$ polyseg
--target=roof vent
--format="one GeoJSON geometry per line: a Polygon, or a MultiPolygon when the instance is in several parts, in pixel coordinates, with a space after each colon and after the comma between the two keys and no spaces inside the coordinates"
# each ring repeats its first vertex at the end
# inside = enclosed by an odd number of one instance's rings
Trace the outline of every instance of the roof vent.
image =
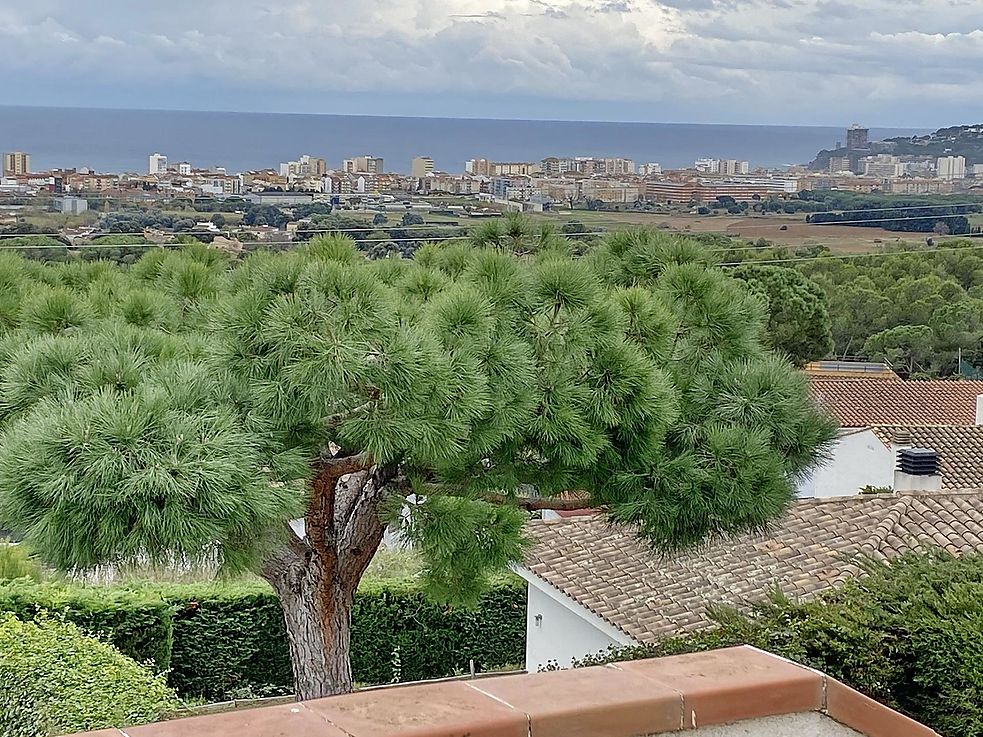
{"type": "Polygon", "coordinates": [[[895,445],[902,446],[910,446],[912,442],[912,437],[910,431],[906,429],[896,429],[892,435],[892,441],[895,445]]]}
{"type": "Polygon", "coordinates": [[[939,474],[939,457],[936,451],[923,448],[907,448],[899,451],[899,470],[904,473],[915,476],[934,476],[939,474]]]}

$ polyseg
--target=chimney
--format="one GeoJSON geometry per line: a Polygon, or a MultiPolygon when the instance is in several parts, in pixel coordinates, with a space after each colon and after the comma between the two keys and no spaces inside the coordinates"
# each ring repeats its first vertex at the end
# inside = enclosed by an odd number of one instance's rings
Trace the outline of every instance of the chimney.
{"type": "Polygon", "coordinates": [[[931,449],[907,447],[900,450],[897,455],[898,459],[898,465],[895,472],[895,480],[894,487],[896,492],[936,492],[941,490],[941,476],[939,472],[939,457],[937,452],[931,449]]]}
{"type": "Polygon", "coordinates": [[[975,424],[979,426],[979,425],[983,425],[983,394],[977,396],[976,407],[975,424]]]}

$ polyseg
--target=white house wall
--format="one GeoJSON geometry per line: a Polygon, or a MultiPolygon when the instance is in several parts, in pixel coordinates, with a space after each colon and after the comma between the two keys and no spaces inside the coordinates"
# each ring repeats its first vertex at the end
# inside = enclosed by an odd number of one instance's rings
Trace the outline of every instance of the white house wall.
{"type": "Polygon", "coordinates": [[[841,436],[835,443],[829,459],[798,485],[799,498],[854,496],[865,486],[892,487],[894,483],[894,456],[892,450],[884,445],[871,430],[864,430],[841,436]]]}
{"type": "Polygon", "coordinates": [[[519,571],[527,581],[527,617],[526,670],[534,673],[551,662],[555,662],[561,667],[570,667],[573,660],[606,650],[611,646],[620,646],[634,643],[629,637],[550,586],[525,571],[519,571]]]}

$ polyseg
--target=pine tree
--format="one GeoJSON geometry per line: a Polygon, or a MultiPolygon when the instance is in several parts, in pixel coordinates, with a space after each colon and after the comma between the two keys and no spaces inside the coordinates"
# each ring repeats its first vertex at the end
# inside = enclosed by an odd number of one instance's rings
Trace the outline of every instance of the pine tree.
{"type": "Polygon", "coordinates": [[[350,690],[349,623],[354,593],[389,524],[398,521],[428,562],[425,579],[435,597],[474,603],[496,571],[522,558],[522,526],[532,510],[591,505],[665,550],[764,526],[790,503],[794,479],[811,468],[833,431],[809,402],[803,377],[764,347],[764,302],[710,263],[700,245],[674,236],[641,232],[609,235],[579,259],[568,241],[519,221],[484,226],[473,240],[423,246],[413,259],[365,260],[344,237],[318,238],[293,253],[253,255],[237,263],[206,247],[150,252],[131,267],[100,263],[47,265],[0,257],[0,523],[17,529],[50,564],[69,570],[133,561],[209,563],[260,573],[279,595],[288,632],[298,698],[313,698],[350,690]]]}

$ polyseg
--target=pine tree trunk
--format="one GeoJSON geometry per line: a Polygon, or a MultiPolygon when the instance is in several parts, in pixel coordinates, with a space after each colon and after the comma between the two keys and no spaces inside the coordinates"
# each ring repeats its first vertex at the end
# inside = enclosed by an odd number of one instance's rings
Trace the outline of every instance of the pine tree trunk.
{"type": "Polygon", "coordinates": [[[352,597],[345,592],[348,587],[324,578],[324,571],[311,559],[303,576],[285,578],[280,585],[273,584],[280,601],[287,633],[297,700],[315,699],[351,691],[353,683],[350,662],[350,620],[352,597]]]}
{"type": "Polygon", "coordinates": [[[353,686],[350,658],[351,611],[358,584],[381,542],[384,529],[378,515],[378,507],[395,475],[395,466],[375,467],[363,455],[321,461],[314,476],[305,521],[306,536],[302,539],[289,530],[287,543],[271,553],[264,562],[261,574],[273,587],[279,598],[283,612],[298,700],[308,700],[349,692],[353,686]]]}

